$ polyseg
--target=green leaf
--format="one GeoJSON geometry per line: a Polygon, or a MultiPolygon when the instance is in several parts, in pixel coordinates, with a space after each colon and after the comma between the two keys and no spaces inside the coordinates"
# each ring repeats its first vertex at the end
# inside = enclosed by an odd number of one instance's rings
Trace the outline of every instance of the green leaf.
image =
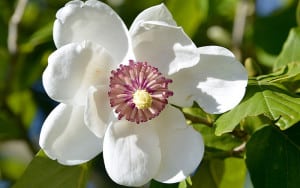
{"type": "Polygon", "coordinates": [[[243,100],[237,107],[219,117],[216,122],[216,130],[215,134],[220,135],[227,132],[231,132],[238,124],[243,119],[249,116],[257,116],[262,114],[274,121],[276,121],[275,124],[284,130],[288,128],[293,125],[300,120],[300,98],[296,96],[290,92],[281,84],[275,82],[279,82],[278,79],[271,79],[272,75],[270,76],[262,76],[255,78],[249,80],[247,88],[247,91],[243,100]]]}
{"type": "Polygon", "coordinates": [[[299,54],[300,48],[300,28],[292,28],[289,33],[288,37],[285,43],[284,44],[283,48],[274,64],[274,70],[276,70],[292,62],[300,62],[300,52],[299,54]]]}
{"type": "Polygon", "coordinates": [[[231,187],[238,188],[242,188],[244,184],[246,173],[246,166],[243,159],[231,158],[227,158],[223,160],[218,159],[208,160],[203,160],[196,174],[192,178],[192,187],[199,188],[233,188],[231,187]]]}
{"type": "Polygon", "coordinates": [[[39,187],[48,188],[82,188],[86,187],[87,175],[88,169],[87,164],[80,165],[76,166],[64,166],[57,163],[57,162],[46,157],[44,153],[40,151],[35,158],[31,162],[23,175],[12,188],[35,188],[39,187]]]}
{"type": "Polygon", "coordinates": [[[229,134],[224,134],[220,136],[216,136],[215,133],[215,128],[213,128],[206,126],[202,124],[192,124],[193,127],[202,134],[206,147],[214,148],[215,149],[225,151],[231,151],[236,147],[242,144],[242,140],[239,139],[229,134]]]}
{"type": "Polygon", "coordinates": [[[254,187],[275,188],[297,188],[300,184],[300,180],[299,176],[300,172],[300,126],[298,125],[285,131],[281,131],[275,127],[271,126],[268,126],[256,132],[251,138],[246,146],[247,150],[247,154],[246,163],[249,170],[254,187]]]}
{"type": "Polygon", "coordinates": [[[202,22],[206,19],[208,11],[208,2],[205,0],[192,0],[186,1],[178,0],[174,0],[172,1],[167,1],[167,6],[172,13],[172,14],[178,25],[183,27],[184,31],[191,37],[193,37],[193,36],[202,22]]]}

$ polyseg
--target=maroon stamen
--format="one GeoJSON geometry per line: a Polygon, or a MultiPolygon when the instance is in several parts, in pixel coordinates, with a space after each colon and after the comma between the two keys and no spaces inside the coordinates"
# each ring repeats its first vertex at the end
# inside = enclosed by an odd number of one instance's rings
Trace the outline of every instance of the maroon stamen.
{"type": "Polygon", "coordinates": [[[134,62],[133,60],[129,60],[129,65],[121,65],[118,69],[111,72],[112,76],[110,78],[110,89],[108,93],[110,100],[110,104],[115,110],[115,112],[119,114],[118,117],[119,119],[124,118],[129,121],[138,123],[145,122],[159,115],[159,114],[165,107],[168,102],[168,97],[172,96],[173,92],[168,89],[168,84],[173,81],[164,77],[158,70],[158,69],[147,64],[147,62],[134,62]],[[142,103],[144,98],[146,102],[146,105],[134,104],[134,95],[137,91],[139,95],[142,103]]]}

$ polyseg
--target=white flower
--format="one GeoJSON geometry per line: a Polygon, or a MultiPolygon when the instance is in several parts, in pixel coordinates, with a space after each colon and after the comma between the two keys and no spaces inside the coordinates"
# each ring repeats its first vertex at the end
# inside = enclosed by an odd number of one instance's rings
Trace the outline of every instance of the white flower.
{"type": "Polygon", "coordinates": [[[57,159],[60,164],[71,165],[84,163],[103,151],[105,166],[110,177],[119,184],[131,186],[140,186],[152,179],[166,183],[170,183],[182,181],[196,169],[203,157],[204,147],[201,135],[191,127],[186,125],[185,118],[179,110],[168,104],[169,103],[181,106],[190,106],[194,100],[208,113],[222,113],[231,109],[239,103],[244,95],[247,82],[247,73],[231,52],[221,47],[213,46],[197,48],[181,28],[177,26],[170,13],[163,4],[148,9],[139,14],[128,31],[124,23],[112,9],[103,3],[95,0],[89,0],[84,3],[76,0],[68,3],[57,12],[53,31],[54,41],[57,49],[49,58],[47,67],[43,75],[43,84],[49,96],[60,103],[51,113],[44,123],[40,137],[40,146],[50,158],[57,159]]]}

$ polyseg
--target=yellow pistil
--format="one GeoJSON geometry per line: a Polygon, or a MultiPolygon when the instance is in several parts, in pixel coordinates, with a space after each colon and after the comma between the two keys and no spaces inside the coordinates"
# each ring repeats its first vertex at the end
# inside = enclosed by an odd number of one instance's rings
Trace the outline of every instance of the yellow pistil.
{"type": "Polygon", "coordinates": [[[133,95],[133,102],[137,108],[142,110],[148,108],[152,105],[152,98],[150,94],[145,90],[136,90],[134,94],[133,95]]]}

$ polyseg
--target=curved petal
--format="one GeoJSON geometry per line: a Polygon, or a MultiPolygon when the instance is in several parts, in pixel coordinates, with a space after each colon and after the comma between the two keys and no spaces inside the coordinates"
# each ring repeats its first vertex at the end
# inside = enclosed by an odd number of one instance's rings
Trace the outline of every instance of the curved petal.
{"type": "Polygon", "coordinates": [[[179,105],[190,105],[193,100],[196,100],[198,103],[206,112],[216,114],[225,112],[235,107],[242,99],[244,95],[248,79],[247,72],[240,62],[238,62],[230,51],[224,48],[216,46],[199,47],[200,61],[196,66],[180,71],[172,76],[173,82],[170,86],[170,89],[175,93],[170,102],[179,105]]]}
{"type": "Polygon", "coordinates": [[[72,107],[61,103],[52,111],[45,121],[42,128],[39,142],[40,146],[50,158],[54,160],[57,159],[59,163],[66,165],[74,165],[83,163],[89,161],[102,151],[102,139],[97,138],[84,124],[83,117],[83,107],[72,107]]]}
{"type": "Polygon", "coordinates": [[[87,126],[97,137],[103,138],[106,130],[110,121],[111,114],[113,113],[112,108],[110,107],[108,95],[108,88],[105,86],[101,86],[95,87],[93,86],[89,88],[88,94],[87,105],[86,104],[84,119],[87,126]]]}
{"type": "Polygon", "coordinates": [[[168,9],[167,8],[164,4],[160,4],[160,5],[153,6],[141,12],[135,19],[130,28],[130,33],[133,34],[138,30],[140,24],[144,23],[142,22],[152,21],[162,23],[160,24],[171,25],[176,26],[177,25],[168,9]]]}
{"type": "Polygon", "coordinates": [[[132,37],[132,44],[134,53],[137,61],[146,61],[153,66],[158,68],[161,73],[170,75],[180,70],[180,69],[190,67],[196,64],[199,60],[199,54],[196,47],[189,37],[186,35],[181,27],[172,26],[150,21],[142,22],[136,27],[135,33],[131,33],[132,37]]]}
{"type": "Polygon", "coordinates": [[[201,135],[191,127],[186,125],[185,119],[183,115],[179,110],[174,108],[175,107],[168,106],[151,124],[155,123],[159,135],[162,159],[160,169],[158,173],[154,179],[161,182],[166,183],[174,183],[182,181],[194,172],[200,163],[203,157],[204,149],[204,145],[203,140],[201,135]]]}
{"type": "Polygon", "coordinates": [[[107,5],[99,1],[95,0],[89,0],[84,3],[81,1],[76,0],[68,3],[56,13],[57,18],[54,24],[53,32],[53,36],[55,44],[59,48],[69,43],[76,42],[81,42],[85,40],[89,40],[97,43],[102,46],[107,50],[114,53],[114,58],[117,62],[121,62],[126,55],[128,51],[129,47],[129,43],[128,32],[127,28],[119,16],[107,5]]]}
{"type": "Polygon", "coordinates": [[[104,138],[103,149],[103,155],[106,169],[110,177],[117,183],[122,185],[131,186],[140,186],[145,184],[152,179],[157,172],[159,168],[161,156],[160,153],[158,137],[152,126],[149,126],[145,124],[138,125],[125,120],[120,120],[110,125],[106,133],[104,138]]]}
{"type": "Polygon", "coordinates": [[[43,74],[43,84],[48,95],[53,99],[60,102],[69,103],[73,103],[82,105],[86,103],[87,91],[91,85],[108,85],[109,81],[110,71],[116,67],[116,64],[105,49],[91,42],[86,41],[80,44],[74,43],[68,44],[57,50],[49,56],[48,65],[43,74]]]}

